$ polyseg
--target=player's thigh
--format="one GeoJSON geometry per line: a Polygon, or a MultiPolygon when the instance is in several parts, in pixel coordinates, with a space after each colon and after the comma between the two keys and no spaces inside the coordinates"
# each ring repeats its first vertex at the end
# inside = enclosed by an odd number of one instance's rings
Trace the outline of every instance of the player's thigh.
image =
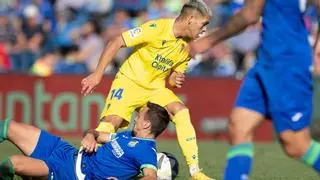
{"type": "Polygon", "coordinates": [[[47,166],[49,170],[49,179],[67,179],[74,180],[76,179],[74,171],[75,169],[75,155],[77,154],[78,150],[67,142],[63,140],[59,137],[52,135],[42,130],[40,136],[39,141],[35,150],[30,157],[44,161],[47,166]]]}
{"type": "Polygon", "coordinates": [[[269,101],[268,107],[275,128],[278,133],[281,133],[285,131],[298,131],[302,130],[306,128],[311,124],[312,108],[313,103],[312,80],[312,76],[308,68],[298,67],[295,66],[287,68],[284,74],[281,69],[278,68],[271,71],[267,71],[262,77],[267,88],[267,92],[269,101]]]}
{"type": "Polygon", "coordinates": [[[245,78],[242,83],[236,99],[235,106],[235,108],[244,108],[249,110],[254,111],[264,116],[268,116],[268,112],[267,107],[268,103],[266,93],[260,77],[259,78],[258,69],[256,65],[255,67],[250,70],[245,77],[245,78]]]}
{"type": "Polygon", "coordinates": [[[75,171],[75,160],[78,150],[65,141],[64,140],[60,140],[57,144],[53,153],[51,154],[49,159],[47,159],[46,164],[48,165],[49,169],[49,176],[51,177],[55,177],[55,179],[65,179],[76,180],[75,171]]]}
{"type": "Polygon", "coordinates": [[[152,94],[149,98],[148,100],[153,103],[155,103],[167,109],[169,114],[171,118],[178,112],[183,109],[186,108],[185,106],[179,97],[176,96],[174,92],[167,88],[162,88],[152,92],[152,94]]]}
{"type": "Polygon", "coordinates": [[[106,121],[105,117],[108,117],[107,121],[109,120],[116,119],[120,119],[116,117],[119,117],[128,122],[128,123],[122,123],[127,125],[131,120],[132,112],[137,108],[145,103],[146,90],[142,88],[130,80],[122,76],[121,76],[114,80],[114,81],[109,92],[103,112],[101,114],[101,119],[105,119],[106,121]]]}
{"type": "Polygon", "coordinates": [[[10,157],[10,161],[12,162],[14,168],[15,174],[22,176],[35,176],[37,177],[48,176],[49,171],[48,167],[44,161],[21,155],[15,155],[10,157]]]}
{"type": "Polygon", "coordinates": [[[176,96],[174,92],[167,88],[162,88],[152,91],[151,97],[150,95],[148,99],[148,100],[153,103],[155,103],[163,107],[165,107],[170,104],[173,103],[180,104],[178,105],[183,105],[183,103],[180,98],[176,96]]]}
{"type": "Polygon", "coordinates": [[[9,140],[15,144],[25,155],[29,155],[33,152],[37,145],[41,130],[40,129],[33,126],[21,123],[16,122],[11,120],[8,132],[8,136],[9,140]]]}
{"type": "Polygon", "coordinates": [[[56,159],[60,159],[65,157],[67,156],[67,152],[75,151],[76,149],[68,143],[63,140],[59,137],[42,130],[37,144],[34,150],[30,156],[31,158],[38,159],[42,160],[47,163],[51,160],[52,160],[52,156],[55,155],[56,159]]]}

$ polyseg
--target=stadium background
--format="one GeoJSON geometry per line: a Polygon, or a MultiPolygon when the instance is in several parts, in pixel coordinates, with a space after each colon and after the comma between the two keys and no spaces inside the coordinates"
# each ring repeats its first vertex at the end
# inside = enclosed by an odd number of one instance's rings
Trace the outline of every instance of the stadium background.
{"type": "MultiPolygon", "coordinates": [[[[186,0],[1,0],[0,5],[0,118],[13,117],[15,120],[32,124],[66,138],[77,145],[84,130],[95,127],[99,113],[103,107],[105,98],[114,76],[126,56],[130,53],[130,49],[119,51],[112,64],[107,68],[103,81],[92,95],[84,97],[80,94],[80,81],[84,76],[93,71],[105,43],[122,32],[138,25],[148,20],[163,17],[175,17],[186,0]]],[[[255,52],[260,40],[259,35],[262,24],[258,23],[248,28],[244,32],[213,48],[191,60],[187,72],[188,77],[183,89],[173,89],[184,101],[190,109],[193,122],[196,128],[199,141],[201,166],[211,175],[221,179],[227,145],[226,126],[227,120],[242,79],[247,71],[255,62],[255,52]]],[[[259,143],[256,147],[256,155],[253,179],[317,179],[316,174],[296,162],[284,157],[274,135],[271,123],[267,121],[257,129],[255,140],[259,143]]],[[[213,10],[213,16],[209,29],[215,28],[223,25],[230,17],[234,13],[243,6],[243,0],[205,0],[213,10]]],[[[315,99],[312,133],[319,141],[320,133],[320,67],[320,46],[315,51],[314,73],[315,79],[314,89],[315,99]]],[[[176,141],[174,127],[171,125],[159,141],[159,151],[168,151],[176,155],[181,164],[181,171],[179,179],[187,179],[187,170],[176,141]]],[[[306,10],[305,19],[310,35],[310,43],[313,44],[317,27],[314,6],[306,10]]],[[[0,158],[16,152],[11,145],[6,144],[0,146],[0,158]]]]}

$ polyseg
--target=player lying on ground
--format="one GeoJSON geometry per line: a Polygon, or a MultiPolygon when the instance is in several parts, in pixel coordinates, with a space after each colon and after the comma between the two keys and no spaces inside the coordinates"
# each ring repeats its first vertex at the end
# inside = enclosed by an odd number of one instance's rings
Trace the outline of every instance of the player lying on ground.
{"type": "MultiPolygon", "coordinates": [[[[229,180],[243,180],[248,178],[252,166],[253,150],[252,139],[256,128],[266,117],[271,118],[276,131],[279,137],[284,152],[290,157],[299,160],[311,167],[320,173],[320,144],[311,138],[309,128],[311,122],[312,110],[312,74],[311,70],[312,62],[312,49],[309,43],[307,30],[303,20],[303,13],[306,9],[307,1],[301,0],[247,0],[245,7],[232,17],[230,21],[223,27],[210,33],[195,43],[190,45],[192,50],[200,52],[240,32],[250,25],[258,22],[262,15],[262,22],[263,26],[261,43],[257,55],[257,63],[248,73],[242,84],[235,107],[232,112],[228,127],[229,129],[231,147],[228,152],[228,158],[225,171],[224,179],[229,180]]],[[[320,0],[312,0],[308,3],[313,3],[317,5],[318,13],[319,18],[320,0]]]]}
{"type": "Polygon", "coordinates": [[[9,119],[0,121],[0,142],[8,140],[15,145],[25,154],[12,156],[4,161],[0,165],[0,179],[5,180],[13,179],[14,174],[25,176],[40,177],[46,176],[51,180],[55,179],[60,180],[106,179],[110,178],[125,179],[131,179],[142,173],[142,179],[156,180],[157,165],[156,144],[154,139],[164,131],[170,120],[169,115],[165,109],[157,104],[147,103],[147,106],[142,108],[135,120],[133,131],[122,132],[116,134],[112,134],[101,132],[94,130],[89,130],[81,143],[83,147],[83,152],[81,153],[74,147],[61,139],[37,128],[27,124],[19,123],[9,119]],[[99,147],[96,145],[103,142],[104,146],[99,147]]]}
{"type": "Polygon", "coordinates": [[[183,103],[172,91],[165,87],[166,79],[169,75],[169,84],[175,87],[181,87],[185,78],[184,73],[187,67],[187,64],[190,59],[187,47],[187,43],[197,38],[204,32],[211,17],[211,12],[209,7],[201,0],[192,0],[183,6],[181,13],[176,19],[160,19],[147,22],[139,27],[127,31],[107,44],[95,72],[82,80],[82,92],[86,95],[92,92],[101,80],[105,69],[112,60],[117,51],[123,47],[134,47],[133,51],[118,72],[107,97],[105,107],[101,115],[101,120],[97,130],[101,131],[112,132],[116,131],[120,128],[127,128],[132,116],[132,112],[149,101],[156,103],[166,108],[173,117],[172,120],[176,127],[178,141],[190,170],[190,174],[193,179],[210,179],[206,175],[201,172],[198,165],[198,150],[195,131],[191,121],[188,108],[183,103]]]}

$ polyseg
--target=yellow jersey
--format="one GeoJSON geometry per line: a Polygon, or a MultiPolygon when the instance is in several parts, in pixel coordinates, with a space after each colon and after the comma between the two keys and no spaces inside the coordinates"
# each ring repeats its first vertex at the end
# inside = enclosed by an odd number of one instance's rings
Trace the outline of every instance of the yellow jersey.
{"type": "Polygon", "coordinates": [[[122,37],[127,47],[134,47],[133,51],[120,68],[119,72],[139,85],[148,89],[155,89],[165,87],[166,78],[170,73],[171,71],[175,71],[184,73],[186,71],[187,65],[190,59],[187,47],[188,42],[181,38],[175,38],[173,31],[173,26],[175,19],[159,19],[147,22],[138,27],[134,28],[122,33],[122,37]]]}

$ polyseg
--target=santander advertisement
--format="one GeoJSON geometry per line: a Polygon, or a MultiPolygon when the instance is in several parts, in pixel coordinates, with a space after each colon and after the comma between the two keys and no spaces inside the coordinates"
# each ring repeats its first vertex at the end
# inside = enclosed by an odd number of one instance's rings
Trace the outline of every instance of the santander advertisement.
{"type": "MultiPolygon", "coordinates": [[[[11,117],[18,121],[35,125],[40,128],[61,136],[81,136],[86,129],[96,127],[100,113],[104,106],[105,100],[113,79],[113,76],[105,76],[103,80],[92,95],[82,96],[80,92],[81,88],[81,76],[54,76],[45,78],[17,75],[0,75],[0,118],[11,117]]],[[[227,140],[226,132],[228,117],[230,113],[241,82],[237,80],[229,79],[205,78],[189,78],[181,89],[172,89],[185,103],[189,107],[193,124],[196,129],[198,140],[227,140]]],[[[255,139],[259,141],[269,141],[274,139],[271,122],[266,121],[257,129],[255,139]]],[[[163,135],[161,135],[161,139],[175,139],[176,137],[174,126],[171,124],[163,135]]]]}

